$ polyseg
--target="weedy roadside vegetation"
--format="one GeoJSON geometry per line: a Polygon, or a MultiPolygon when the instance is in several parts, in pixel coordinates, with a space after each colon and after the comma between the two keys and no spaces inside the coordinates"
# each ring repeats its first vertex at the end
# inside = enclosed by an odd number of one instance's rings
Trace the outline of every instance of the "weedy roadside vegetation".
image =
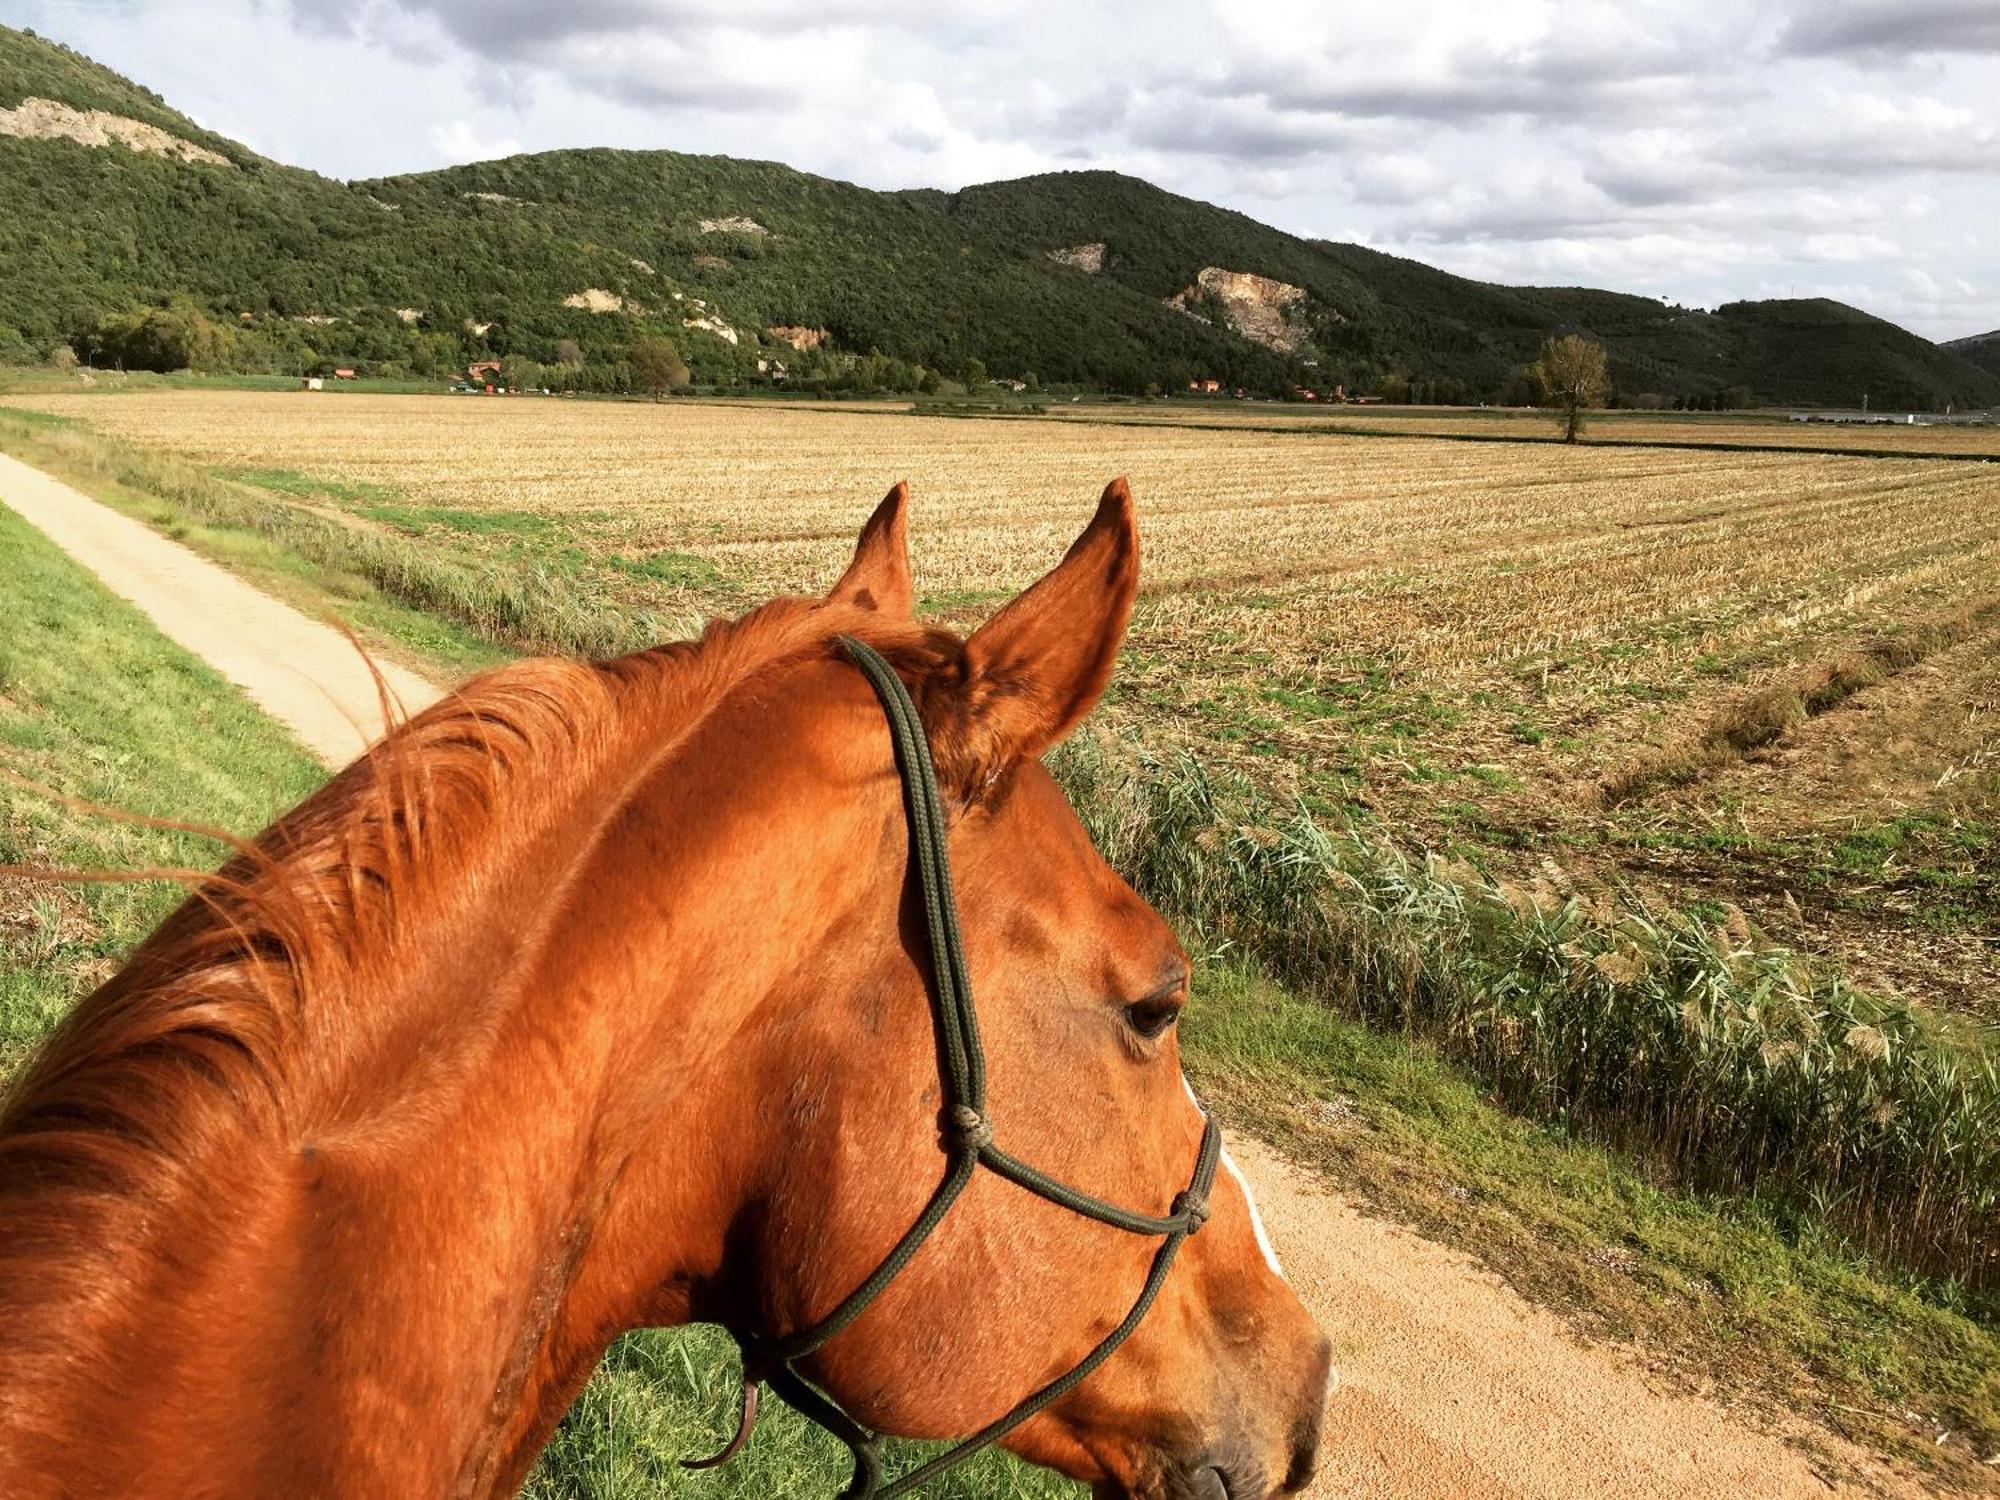
{"type": "Polygon", "coordinates": [[[1414,856],[1358,831],[1326,829],[1303,805],[1278,805],[1238,775],[1216,775],[1185,753],[1163,761],[1116,755],[1101,741],[1082,740],[1058,760],[1060,775],[1100,845],[1147,897],[1200,932],[1203,943],[1241,948],[1282,982],[1382,1028],[1426,1037],[1475,1072],[1511,1107],[1584,1130],[1664,1161],[1679,1179],[1704,1190],[1789,1192],[1888,1260],[1981,1290],[2000,1282],[2000,1062],[1986,1027],[1858,992],[1837,973],[1755,938],[1746,927],[1501,880],[1437,856],[1414,856]]]}

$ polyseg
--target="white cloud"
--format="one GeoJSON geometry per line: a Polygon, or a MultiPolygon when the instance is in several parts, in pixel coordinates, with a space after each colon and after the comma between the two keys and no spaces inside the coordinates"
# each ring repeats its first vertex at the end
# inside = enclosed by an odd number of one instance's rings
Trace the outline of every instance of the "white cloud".
{"type": "Polygon", "coordinates": [[[1392,152],[1383,154],[1367,154],[1347,168],[1347,177],[1356,198],[1363,203],[1396,205],[1413,203],[1448,190],[1451,179],[1437,164],[1415,152],[1392,152]]]}
{"type": "Polygon", "coordinates": [[[1749,12],[1691,0],[1406,0],[1392,6],[1329,6],[1321,0],[1178,0],[1025,8],[964,0],[14,0],[18,18],[157,88],[174,104],[275,156],[345,177],[380,175],[509,151],[588,145],[660,147],[771,159],[876,187],[942,186],[1075,166],[1112,166],[1302,233],[1332,233],[1497,281],[1591,283],[1703,305],[1759,294],[1847,294],[1936,338],[2000,326],[2000,140],[1992,98],[2000,16],[1994,0],[1780,0],[1749,12]]]}
{"type": "Polygon", "coordinates": [[[449,164],[460,164],[485,160],[518,153],[521,149],[520,141],[508,136],[488,133],[483,126],[459,117],[431,127],[429,137],[434,151],[440,161],[449,164]]]}
{"type": "Polygon", "coordinates": [[[1806,236],[1799,251],[1800,258],[1807,261],[1836,263],[1845,262],[1869,262],[1889,260],[1900,255],[1902,247],[1897,241],[1881,235],[1871,234],[1831,233],[1806,236]]]}

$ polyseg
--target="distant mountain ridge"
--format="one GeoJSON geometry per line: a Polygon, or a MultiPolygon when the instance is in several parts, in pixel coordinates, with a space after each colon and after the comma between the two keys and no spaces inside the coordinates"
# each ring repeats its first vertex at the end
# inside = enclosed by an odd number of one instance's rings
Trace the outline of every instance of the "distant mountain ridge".
{"type": "Polygon", "coordinates": [[[1606,344],[1618,389],[1629,399],[1930,407],[2000,405],[2000,349],[1990,337],[1942,347],[1850,307],[1823,300],[1740,302],[1707,313],[1606,290],[1493,286],[1355,245],[1307,240],[1113,172],[1058,173],[949,191],[877,192],[770,163],[658,151],[562,150],[348,184],[269,160],[181,115],[151,91],[31,33],[0,28],[0,349],[39,354],[137,309],[175,304],[214,323],[203,357],[244,367],[309,368],[334,360],[386,373],[444,374],[478,358],[516,359],[593,384],[627,380],[633,339],[654,334],[674,342],[700,381],[724,384],[784,376],[795,385],[869,377],[893,385],[978,364],[995,376],[1136,392],[1209,379],[1268,393],[1336,385],[1435,400],[1501,399],[1520,394],[1522,369],[1548,334],[1582,330],[1606,344]]]}
{"type": "Polygon", "coordinates": [[[1948,341],[1939,346],[1961,359],[1987,372],[2000,376],[2000,328],[1985,333],[1948,341]]]}

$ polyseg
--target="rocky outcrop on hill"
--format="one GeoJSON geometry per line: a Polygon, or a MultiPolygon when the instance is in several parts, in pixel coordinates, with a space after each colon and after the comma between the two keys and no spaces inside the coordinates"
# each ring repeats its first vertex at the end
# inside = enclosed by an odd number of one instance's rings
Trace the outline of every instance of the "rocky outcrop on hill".
{"type": "Polygon", "coordinates": [[[1303,341],[1304,333],[1295,320],[1307,294],[1303,288],[1255,274],[1211,266],[1201,269],[1195,282],[1168,300],[1168,304],[1186,312],[1211,299],[1219,304],[1229,326],[1241,336],[1280,353],[1293,353],[1303,341]]]}
{"type": "Polygon", "coordinates": [[[770,337],[788,344],[801,353],[826,345],[829,335],[827,329],[792,325],[774,325],[766,330],[770,337]]]}
{"type": "Polygon", "coordinates": [[[1092,274],[1102,272],[1106,249],[1105,242],[1094,242],[1050,250],[1048,254],[1051,261],[1092,274]]]}
{"type": "Polygon", "coordinates": [[[67,139],[86,146],[105,147],[118,143],[134,151],[192,163],[229,167],[234,165],[225,157],[156,126],[99,109],[79,109],[47,99],[30,97],[11,109],[0,109],[0,135],[34,139],[67,139]]]}

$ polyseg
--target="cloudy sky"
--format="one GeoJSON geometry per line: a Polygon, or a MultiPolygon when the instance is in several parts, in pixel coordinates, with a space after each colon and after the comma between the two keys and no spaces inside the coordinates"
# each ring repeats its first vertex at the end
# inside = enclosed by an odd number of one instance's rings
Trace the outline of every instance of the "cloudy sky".
{"type": "Polygon", "coordinates": [[[343,177],[381,175],[521,151],[580,145],[661,147],[777,160],[876,187],[949,186],[1054,169],[1112,166],[1302,234],[1355,240],[1490,280],[1601,285],[1707,306],[1735,298],[1821,294],[1845,299],[1938,339],[2000,327],[2000,0],[1770,0],[1744,7],[1694,0],[1405,0],[1362,4],[1309,0],[1061,4],[958,0],[0,0],[0,17],[62,40],[156,89],[197,120],[276,157],[343,177]]]}

